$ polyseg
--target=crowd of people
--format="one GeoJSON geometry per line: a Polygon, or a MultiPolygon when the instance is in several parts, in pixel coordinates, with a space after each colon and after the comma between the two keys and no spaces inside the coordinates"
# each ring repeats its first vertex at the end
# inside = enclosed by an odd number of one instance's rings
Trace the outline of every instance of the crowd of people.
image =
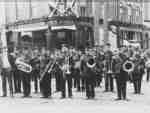
{"type": "Polygon", "coordinates": [[[51,51],[44,49],[39,50],[38,48],[31,50],[27,48],[20,50],[16,50],[8,54],[8,59],[11,66],[11,70],[7,71],[1,66],[2,87],[3,97],[8,96],[7,91],[9,88],[10,96],[14,97],[14,93],[23,93],[23,97],[31,97],[31,81],[34,82],[34,90],[36,94],[40,92],[43,98],[48,98],[52,96],[52,88],[54,88],[52,84],[52,79],[56,80],[55,81],[55,88],[56,92],[61,92],[61,97],[62,99],[67,97],[71,98],[76,95],[73,95],[72,89],[75,88],[79,92],[85,92],[87,99],[95,99],[95,87],[101,88],[102,81],[105,83],[105,92],[114,92],[115,87],[114,86],[114,82],[116,82],[117,98],[116,100],[127,100],[126,92],[127,88],[127,82],[129,81],[133,83],[134,89],[134,94],[141,94],[142,77],[146,71],[147,75],[147,81],[149,81],[150,65],[149,60],[150,56],[148,52],[137,47],[127,46],[122,46],[121,48],[113,50],[112,51],[111,46],[108,42],[106,45],[90,48],[83,50],[78,50],[72,47],[68,47],[63,45],[61,49],[56,49],[51,51]],[[8,81],[8,87],[6,86],[8,81]]]}

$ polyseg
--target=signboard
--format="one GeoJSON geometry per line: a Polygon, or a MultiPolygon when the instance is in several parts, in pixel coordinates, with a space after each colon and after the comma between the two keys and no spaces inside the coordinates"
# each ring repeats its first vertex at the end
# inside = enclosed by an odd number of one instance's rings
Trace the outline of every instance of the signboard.
{"type": "Polygon", "coordinates": [[[51,30],[58,30],[65,29],[72,30],[76,30],[76,26],[74,25],[72,25],[68,26],[70,25],[66,26],[65,25],[63,26],[59,25],[61,26],[51,26],[51,30]]]}

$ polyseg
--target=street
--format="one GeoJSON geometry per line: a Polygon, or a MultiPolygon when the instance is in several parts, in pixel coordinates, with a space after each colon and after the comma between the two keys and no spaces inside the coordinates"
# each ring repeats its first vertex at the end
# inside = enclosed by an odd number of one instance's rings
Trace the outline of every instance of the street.
{"type": "Polygon", "coordinates": [[[1,113],[59,113],[57,112],[64,113],[85,113],[83,112],[90,113],[111,113],[109,112],[116,113],[149,113],[150,111],[150,83],[147,83],[144,77],[142,88],[142,95],[134,95],[133,92],[133,88],[132,84],[128,83],[128,91],[127,96],[129,100],[130,101],[115,101],[116,95],[116,91],[113,93],[104,93],[104,87],[102,84],[102,88],[97,88],[96,91],[96,96],[95,100],[87,100],[85,97],[85,93],[81,93],[74,91],[73,92],[74,97],[71,99],[60,99],[60,93],[53,93],[53,94],[52,98],[48,99],[46,99],[40,98],[40,94],[36,94],[32,93],[32,98],[21,98],[22,94],[16,94],[15,93],[14,98],[8,97],[4,98],[0,97],[0,107],[1,113]]]}

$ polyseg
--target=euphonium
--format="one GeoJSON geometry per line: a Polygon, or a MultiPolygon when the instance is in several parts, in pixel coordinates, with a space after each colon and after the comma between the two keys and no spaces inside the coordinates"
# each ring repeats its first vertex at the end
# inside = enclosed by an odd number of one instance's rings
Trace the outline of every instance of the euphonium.
{"type": "Polygon", "coordinates": [[[123,66],[123,70],[128,73],[133,72],[135,67],[134,63],[132,61],[128,60],[125,62],[124,62],[123,66]]]}
{"type": "Polygon", "coordinates": [[[15,65],[16,63],[18,70],[28,73],[30,73],[32,70],[32,66],[22,61],[20,60],[22,59],[16,59],[15,65]]]}

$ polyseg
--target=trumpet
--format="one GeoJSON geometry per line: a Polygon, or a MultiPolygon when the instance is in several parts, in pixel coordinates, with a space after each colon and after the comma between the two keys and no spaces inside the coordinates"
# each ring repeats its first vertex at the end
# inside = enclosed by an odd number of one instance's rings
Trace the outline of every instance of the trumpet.
{"type": "Polygon", "coordinates": [[[30,73],[32,70],[32,66],[22,61],[20,60],[22,59],[16,59],[15,65],[16,63],[18,70],[28,73],[30,73]]]}

